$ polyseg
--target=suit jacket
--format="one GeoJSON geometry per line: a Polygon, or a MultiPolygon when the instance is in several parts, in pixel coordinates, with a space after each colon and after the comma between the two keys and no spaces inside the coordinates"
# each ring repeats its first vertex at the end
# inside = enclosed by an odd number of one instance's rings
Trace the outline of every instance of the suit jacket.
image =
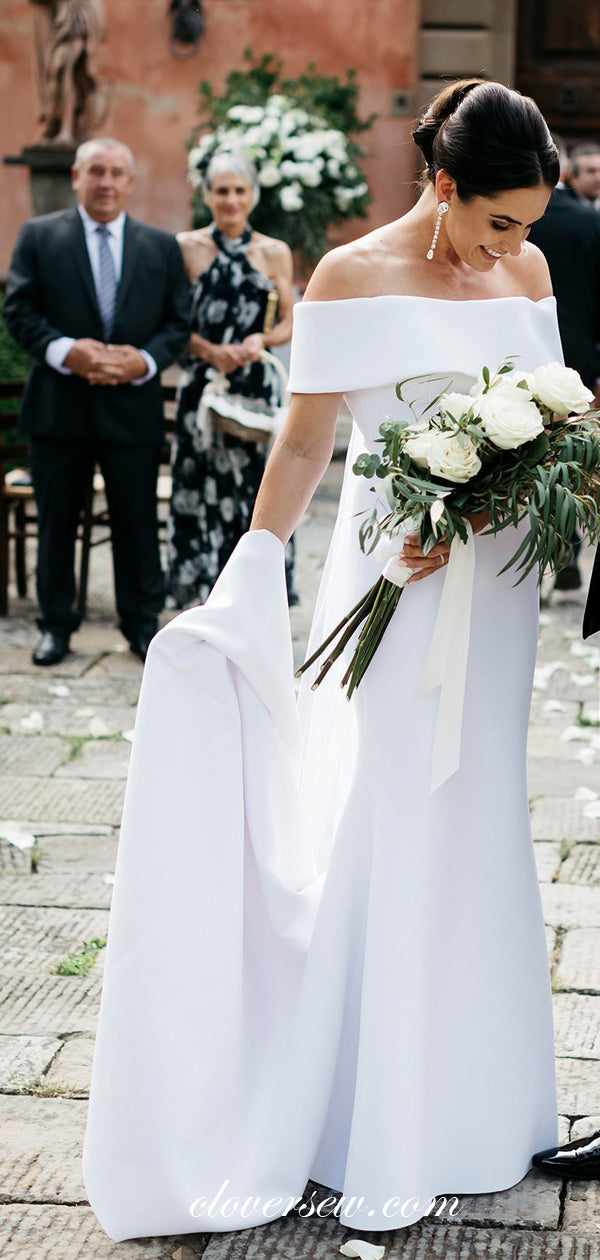
{"type": "MultiPolygon", "coordinates": [[[[593,389],[596,378],[600,375],[600,362],[597,345],[600,340],[600,212],[584,204],[567,189],[554,189],[545,214],[531,229],[530,238],[544,253],[548,262],[557,303],[558,319],[566,364],[576,369],[588,387],[593,389]]],[[[584,613],[582,632],[584,639],[600,629],[600,550],[597,550],[584,613]]]]}
{"type": "Polygon", "coordinates": [[[148,351],[156,361],[158,372],[151,380],[141,385],[93,386],[77,375],[62,375],[45,362],[45,352],[49,342],[63,335],[105,340],[81,216],[75,208],[35,218],[25,223],[20,231],[9,270],[4,309],[5,323],[17,342],[33,356],[21,413],[20,428],[28,434],[70,441],[96,435],[105,440],[123,444],[160,444],[165,433],[159,373],[176,359],[189,338],[189,291],[180,250],[174,236],[127,217],[124,226],[122,268],[117,297],[112,344],[129,344],[148,351]]]}
{"type": "Polygon", "coordinates": [[[546,257],[557,302],[558,321],[566,364],[577,370],[588,387],[593,388],[596,379],[600,374],[600,359],[597,348],[600,337],[600,213],[577,198],[567,189],[555,189],[551,195],[545,215],[532,227],[529,239],[540,248],[546,257]]]}

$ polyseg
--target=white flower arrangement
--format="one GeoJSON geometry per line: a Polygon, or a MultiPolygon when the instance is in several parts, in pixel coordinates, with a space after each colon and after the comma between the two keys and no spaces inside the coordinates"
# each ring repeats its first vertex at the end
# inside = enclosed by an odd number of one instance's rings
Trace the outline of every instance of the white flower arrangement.
{"type": "MultiPolygon", "coordinates": [[[[468,543],[470,520],[483,514],[488,536],[527,523],[514,554],[500,572],[515,568],[520,581],[537,568],[539,581],[548,564],[560,568],[570,554],[572,536],[576,526],[594,542],[600,535],[597,483],[600,458],[599,411],[591,408],[595,398],[575,371],[558,363],[543,364],[532,373],[521,373],[506,359],[493,374],[485,366],[469,395],[444,390],[419,416],[403,391],[409,380],[396,385],[397,397],[412,410],[416,420],[387,420],[380,426],[383,454],[360,454],[353,466],[354,474],[383,481],[379,503],[359,528],[361,549],[371,552],[382,539],[399,547],[399,531],[416,531],[425,557],[439,543],[468,543]]],[[[317,687],[363,622],[352,659],[342,681],[349,698],[361,681],[413,570],[397,555],[388,560],[380,578],[297,672],[300,676],[338,638],[312,686],[317,687]]]]}
{"type": "Polygon", "coordinates": [[[243,149],[256,167],[261,188],[275,190],[280,208],[290,216],[303,209],[308,202],[307,190],[324,190],[329,194],[339,217],[351,217],[364,211],[369,195],[369,188],[355,162],[351,143],[342,132],[330,127],[326,119],[296,106],[293,99],[281,94],[272,94],[264,105],[233,104],[227,111],[227,122],[200,136],[188,154],[188,178],[194,189],[199,188],[210,157],[216,152],[228,152],[243,149]]]}

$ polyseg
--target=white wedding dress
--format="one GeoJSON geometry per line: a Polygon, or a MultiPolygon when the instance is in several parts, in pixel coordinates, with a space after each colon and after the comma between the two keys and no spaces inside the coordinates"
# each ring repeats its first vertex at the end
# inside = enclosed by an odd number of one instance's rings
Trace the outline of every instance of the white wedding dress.
{"type": "MultiPolygon", "coordinates": [[[[519,531],[507,530],[495,540],[478,535],[459,770],[431,793],[430,770],[438,695],[417,688],[432,636],[446,571],[408,587],[360,688],[349,703],[339,686],[340,662],[316,693],[303,686],[299,718],[294,696],[282,544],[266,530],[245,535],[206,604],[177,616],[153,641],[143,680],[116,872],[84,1154],[84,1183],[99,1221],[112,1239],[248,1228],[284,1214],[310,1178],[345,1195],[340,1221],[356,1230],[391,1230],[417,1221],[438,1195],[502,1191],[524,1178],[534,1152],[558,1142],[551,997],[544,928],[529,822],[525,766],[526,734],[537,639],[538,598],[535,573],[516,587],[514,574],[497,575],[518,544],[519,531]]],[[[420,406],[440,391],[439,373],[461,391],[508,354],[526,371],[562,357],[553,299],[446,300],[385,296],[296,307],[291,384],[296,393],[344,391],[355,420],[339,513],[319,595],[311,641],[315,646],[381,572],[381,559],[358,549],[359,513],[373,501],[369,483],[351,472],[359,451],[373,449],[381,421],[402,412],[393,387],[398,379],[427,374],[412,390],[420,406]]]]}

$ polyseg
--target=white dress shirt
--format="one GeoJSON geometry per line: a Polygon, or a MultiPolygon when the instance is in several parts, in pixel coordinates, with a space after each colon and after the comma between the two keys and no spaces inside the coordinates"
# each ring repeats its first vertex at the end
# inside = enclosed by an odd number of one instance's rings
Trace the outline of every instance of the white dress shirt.
{"type": "MultiPolygon", "coordinates": [[[[88,213],[80,203],[77,208],[81,217],[85,233],[85,237],[96,293],[99,291],[99,238],[96,230],[99,225],[88,213]]],[[[116,282],[120,282],[123,256],[123,237],[126,215],[122,210],[117,217],[105,225],[109,232],[108,241],[114,263],[116,282]]],[[[71,374],[71,370],[63,364],[75,341],[73,337],[64,336],[51,341],[47,346],[45,354],[46,362],[54,369],[65,375],[71,374]]],[[[130,384],[139,385],[151,379],[157,373],[157,366],[153,357],[144,349],[139,350],[146,362],[148,369],[145,375],[134,380],[130,384]]]]}

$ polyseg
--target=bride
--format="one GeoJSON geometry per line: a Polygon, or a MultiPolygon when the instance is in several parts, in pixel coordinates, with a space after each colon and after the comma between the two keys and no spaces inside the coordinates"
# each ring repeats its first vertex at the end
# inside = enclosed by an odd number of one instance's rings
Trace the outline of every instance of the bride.
{"type": "Polygon", "coordinates": [[[419,689],[446,575],[447,547],[422,555],[415,536],[405,540],[404,556],[415,573],[358,692],[349,703],[339,685],[347,658],[311,693],[312,672],[295,706],[283,551],[328,464],[342,396],[355,418],[338,516],[318,599],[310,646],[315,647],[380,574],[383,559],[358,548],[360,513],[372,504],[368,483],[351,472],[358,452],[374,450],[381,421],[404,413],[394,383],[409,376],[419,410],[446,386],[467,391],[481,371],[509,354],[525,372],[562,357],[548,271],[541,252],[525,244],[530,225],[542,216],[559,171],[555,147],[535,102],[498,84],[469,80],[449,86],[432,102],[413,135],[426,163],[420,200],[408,214],[323,258],[295,315],[289,418],[272,451],[251,524],[206,604],[176,617],[153,641],[143,680],[116,873],[84,1154],[84,1179],[93,1210],[111,1238],[244,1229],[286,1215],[299,1201],[301,1215],[320,1215],[322,1200],[301,1200],[308,1179],[337,1194],[339,1221],[355,1230],[383,1231],[409,1225],[428,1213],[436,1196],[502,1191],[525,1177],[534,1152],[558,1142],[551,998],[544,929],[529,823],[525,763],[526,733],[537,638],[536,574],[516,586],[514,573],[499,574],[519,542],[513,531],[482,537],[483,518],[474,520],[476,560],[458,770],[432,792],[429,781],[439,694],[419,689]]]}

